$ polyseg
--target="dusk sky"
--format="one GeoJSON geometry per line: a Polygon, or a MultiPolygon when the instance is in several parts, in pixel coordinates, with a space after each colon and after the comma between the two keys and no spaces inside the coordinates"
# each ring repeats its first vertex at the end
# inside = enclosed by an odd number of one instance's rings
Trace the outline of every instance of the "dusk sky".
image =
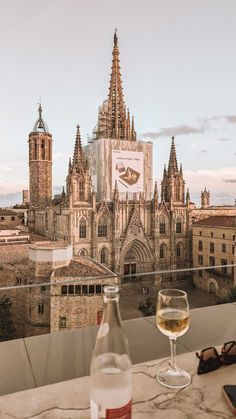
{"type": "Polygon", "coordinates": [[[160,184],[164,163],[168,163],[171,135],[175,135],[178,163],[182,162],[184,175],[192,200],[205,186],[210,189],[213,203],[226,203],[233,204],[236,197],[236,55],[235,51],[236,29],[236,0],[230,0],[71,0],[0,0],[0,45],[1,67],[0,90],[1,94],[0,111],[1,152],[0,157],[0,194],[28,189],[28,136],[37,118],[38,101],[41,96],[44,118],[53,136],[53,185],[64,185],[67,173],[68,159],[73,153],[76,125],[80,124],[84,146],[97,121],[98,106],[107,98],[111,65],[114,27],[118,28],[120,60],[125,102],[134,116],[138,138],[152,141],[154,146],[154,178],[160,184]]]}

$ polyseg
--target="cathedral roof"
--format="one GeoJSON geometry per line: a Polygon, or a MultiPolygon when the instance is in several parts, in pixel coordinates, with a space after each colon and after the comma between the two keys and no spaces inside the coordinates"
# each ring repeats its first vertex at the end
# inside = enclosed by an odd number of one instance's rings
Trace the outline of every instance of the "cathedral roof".
{"type": "Polygon", "coordinates": [[[36,122],[33,128],[33,132],[42,132],[49,133],[49,131],[47,125],[43,119],[42,118],[42,107],[40,102],[38,110],[39,114],[39,117],[36,122]]]}

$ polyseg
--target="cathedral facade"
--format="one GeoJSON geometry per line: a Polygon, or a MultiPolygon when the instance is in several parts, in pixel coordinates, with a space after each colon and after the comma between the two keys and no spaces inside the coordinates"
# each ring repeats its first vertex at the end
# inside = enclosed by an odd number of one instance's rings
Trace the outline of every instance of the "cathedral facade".
{"type": "Polygon", "coordinates": [[[153,152],[152,143],[137,139],[134,121],[125,105],[123,94],[119,58],[118,38],[116,32],[114,38],[112,67],[108,98],[99,108],[97,124],[93,132],[93,136],[86,147],[82,148],[79,125],[77,129],[73,157],[69,161],[66,189],[58,199],[52,200],[52,157],[52,138],[43,119],[41,105],[39,109],[39,117],[29,138],[30,203],[29,212],[29,228],[33,231],[55,241],[65,240],[73,246],[74,256],[89,257],[102,263],[118,275],[134,275],[138,273],[160,270],[179,269],[190,265],[191,257],[191,214],[195,207],[190,201],[189,190],[185,191],[185,184],[182,167],[177,161],[174,136],[171,141],[169,163],[164,168],[160,194],[157,187],[157,183],[153,184],[153,152]]]}

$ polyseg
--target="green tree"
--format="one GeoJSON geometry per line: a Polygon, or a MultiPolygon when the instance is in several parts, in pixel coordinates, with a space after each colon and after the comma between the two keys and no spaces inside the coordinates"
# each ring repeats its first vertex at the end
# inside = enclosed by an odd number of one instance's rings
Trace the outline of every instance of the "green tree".
{"type": "Polygon", "coordinates": [[[156,311],[156,300],[152,297],[148,297],[145,302],[146,303],[142,303],[140,302],[138,307],[139,311],[141,311],[143,315],[144,316],[148,316],[155,315],[156,311]]]}
{"type": "Polygon", "coordinates": [[[231,290],[228,291],[228,295],[227,295],[229,303],[230,302],[236,302],[236,286],[233,287],[229,289],[231,290]]]}
{"type": "Polygon", "coordinates": [[[12,302],[11,304],[10,298],[5,295],[4,296],[0,298],[0,341],[4,341],[12,339],[16,338],[15,337],[15,328],[13,324],[11,313],[11,308],[12,302]]]}

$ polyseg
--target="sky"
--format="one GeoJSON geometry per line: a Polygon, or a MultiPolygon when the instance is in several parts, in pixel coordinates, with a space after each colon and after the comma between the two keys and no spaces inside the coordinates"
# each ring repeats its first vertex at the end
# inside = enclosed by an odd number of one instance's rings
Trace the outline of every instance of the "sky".
{"type": "Polygon", "coordinates": [[[41,97],[44,118],[53,136],[53,185],[64,185],[67,173],[68,161],[73,152],[77,123],[80,127],[84,146],[96,123],[98,107],[107,97],[110,75],[114,27],[118,28],[120,60],[125,102],[134,116],[138,138],[153,142],[154,178],[160,186],[164,163],[168,163],[171,135],[175,136],[178,162],[183,164],[183,172],[191,198],[200,197],[200,193],[205,187],[210,190],[213,203],[226,203],[233,204],[236,197],[236,64],[235,44],[236,34],[236,0],[78,0],[0,0],[0,54],[1,60],[0,75],[0,147],[0,194],[28,189],[28,137],[37,118],[38,101],[41,97]]]}

